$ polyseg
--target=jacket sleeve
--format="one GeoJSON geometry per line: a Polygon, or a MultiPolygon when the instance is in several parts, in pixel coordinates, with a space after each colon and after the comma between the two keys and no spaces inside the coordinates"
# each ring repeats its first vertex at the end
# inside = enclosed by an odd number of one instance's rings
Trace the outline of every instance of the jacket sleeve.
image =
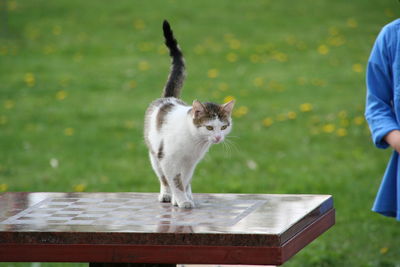
{"type": "Polygon", "coordinates": [[[394,46],[390,28],[386,27],[385,26],[378,36],[373,48],[368,62],[366,79],[367,89],[365,116],[370,128],[374,144],[379,148],[386,148],[390,145],[383,139],[391,130],[400,130],[399,124],[397,122],[395,112],[393,108],[393,85],[392,65],[393,57],[392,49],[394,46]]]}

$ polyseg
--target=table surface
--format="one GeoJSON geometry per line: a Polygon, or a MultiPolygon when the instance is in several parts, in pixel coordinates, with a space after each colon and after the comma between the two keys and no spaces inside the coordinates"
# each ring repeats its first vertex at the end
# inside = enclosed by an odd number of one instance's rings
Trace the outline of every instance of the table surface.
{"type": "MultiPolygon", "coordinates": [[[[158,203],[156,193],[20,193],[4,193],[0,195],[0,260],[7,261],[16,260],[2,256],[1,248],[16,249],[20,246],[40,247],[54,245],[65,248],[79,245],[106,246],[129,246],[133,248],[175,247],[182,250],[185,246],[192,249],[215,247],[219,249],[226,247],[231,249],[240,248],[283,248],[303,232],[310,232],[311,239],[308,243],[334,224],[334,213],[332,196],[326,195],[268,195],[246,194],[194,194],[196,209],[181,209],[168,203],[158,203]]],[[[260,263],[255,264],[280,264],[284,260],[280,254],[280,261],[260,263]]],[[[236,254],[234,261],[218,262],[219,264],[239,262],[236,254]]],[[[205,263],[188,261],[183,258],[181,263],[205,263]]],[[[27,255],[22,261],[29,260],[27,255]]],[[[90,258],[89,260],[102,261],[90,258]]],[[[217,262],[210,260],[209,263],[217,262]]]]}

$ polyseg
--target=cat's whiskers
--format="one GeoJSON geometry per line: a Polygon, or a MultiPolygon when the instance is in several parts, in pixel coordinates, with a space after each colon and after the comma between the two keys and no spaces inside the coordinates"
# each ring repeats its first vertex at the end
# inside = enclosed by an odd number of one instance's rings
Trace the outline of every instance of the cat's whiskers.
{"type": "Polygon", "coordinates": [[[235,150],[235,152],[238,152],[239,150],[235,142],[229,139],[230,138],[233,136],[226,136],[226,137],[223,143],[224,143],[224,144],[228,149],[229,147],[229,151],[231,154],[232,150],[235,150]]]}

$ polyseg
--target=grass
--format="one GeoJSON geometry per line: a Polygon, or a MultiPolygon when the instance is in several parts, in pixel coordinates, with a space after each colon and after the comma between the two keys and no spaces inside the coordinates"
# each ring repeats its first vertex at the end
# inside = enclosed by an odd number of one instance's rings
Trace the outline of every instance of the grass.
{"type": "MultiPolygon", "coordinates": [[[[4,2],[8,11],[7,33],[3,27],[0,48],[0,191],[115,191],[157,192],[158,183],[151,169],[142,136],[143,115],[148,103],[159,96],[168,73],[170,62],[162,39],[161,24],[164,17],[170,21],[186,57],[188,76],[182,95],[185,101],[190,102],[194,99],[221,102],[229,96],[238,99],[234,115],[233,146],[225,149],[222,145],[213,147],[197,168],[193,183],[194,192],[230,193],[309,193],[334,195],[338,223],[334,227],[290,260],[285,266],[400,266],[400,227],[395,220],[374,214],[370,210],[390,153],[373,147],[363,116],[365,93],[365,65],[375,38],[382,26],[396,18],[400,7],[398,1],[329,1],[325,0],[281,1],[144,1],[76,1],[9,0],[4,2]]],[[[29,264],[4,263],[0,266],[24,266],[29,264]]]]}

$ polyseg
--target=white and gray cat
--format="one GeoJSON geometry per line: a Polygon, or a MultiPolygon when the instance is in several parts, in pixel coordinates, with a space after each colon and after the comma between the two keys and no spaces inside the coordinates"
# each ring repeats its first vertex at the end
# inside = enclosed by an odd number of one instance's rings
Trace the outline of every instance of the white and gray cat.
{"type": "Polygon", "coordinates": [[[179,99],[180,92],[185,76],[185,64],[183,56],[168,22],[164,21],[163,28],[165,43],[169,50],[172,61],[171,70],[161,98],[152,102],[146,111],[144,129],[144,137],[147,145],[152,166],[160,181],[160,189],[159,202],[172,202],[172,204],[181,208],[194,208],[194,202],[191,187],[192,176],[196,166],[208,150],[211,145],[221,143],[232,128],[231,114],[234,104],[234,100],[221,105],[213,103],[194,100],[192,105],[188,105],[179,99]]]}

